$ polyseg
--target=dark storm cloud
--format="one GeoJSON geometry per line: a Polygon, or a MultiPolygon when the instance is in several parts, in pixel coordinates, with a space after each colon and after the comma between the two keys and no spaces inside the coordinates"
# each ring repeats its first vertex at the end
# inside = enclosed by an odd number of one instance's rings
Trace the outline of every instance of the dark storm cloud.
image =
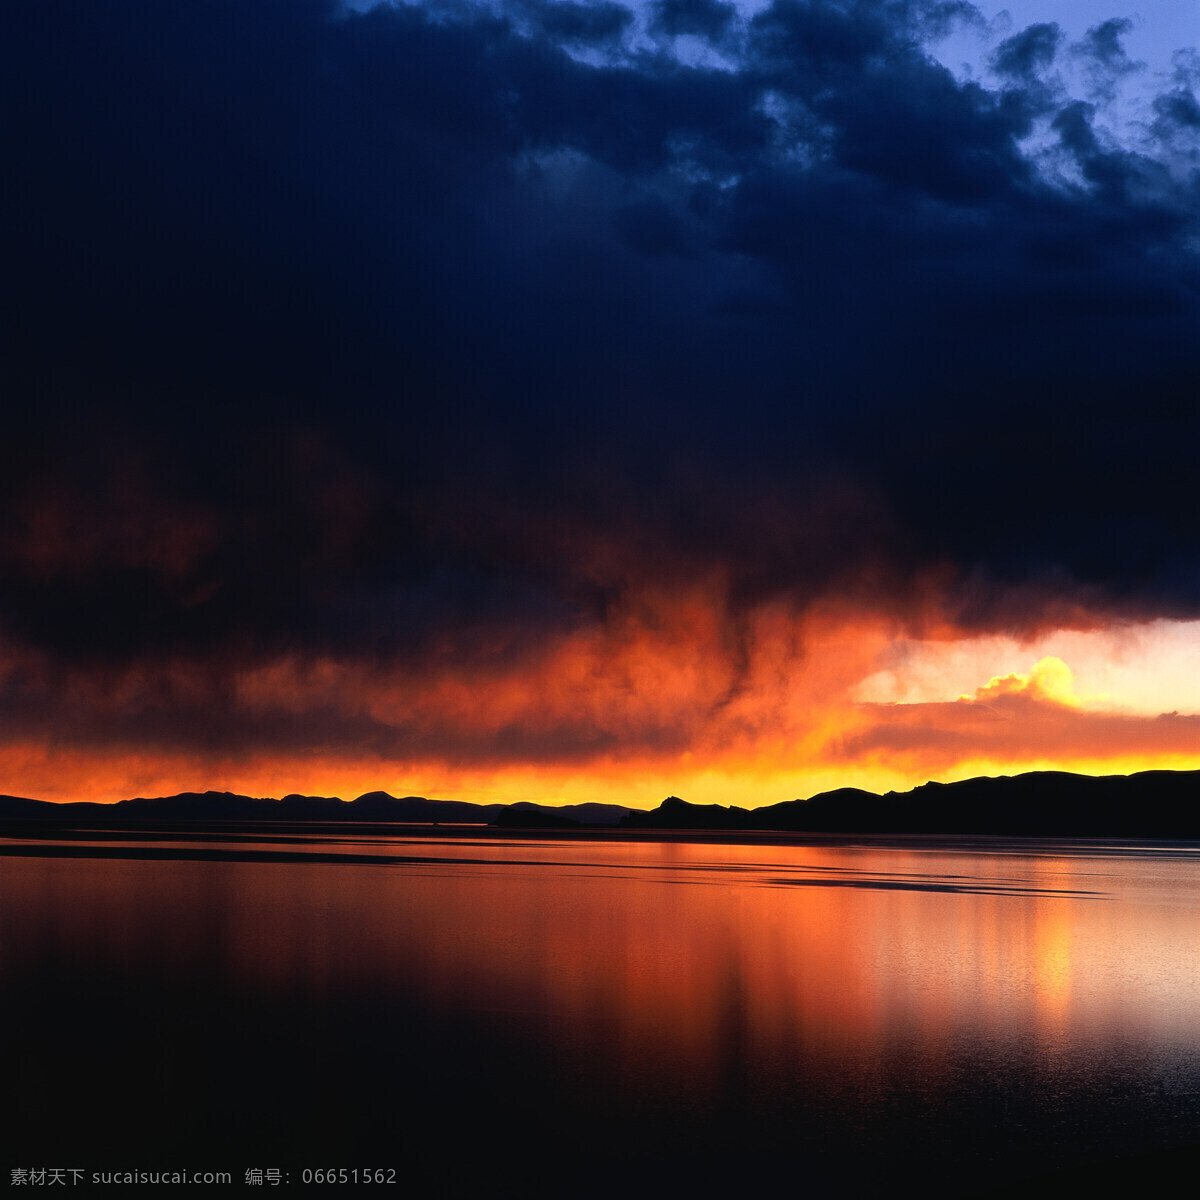
{"type": "Polygon", "coordinates": [[[1200,528],[1193,496],[1197,351],[1196,177],[1167,167],[1172,132],[1194,124],[1195,93],[1185,80],[1155,102],[1162,153],[1117,145],[1089,105],[1131,70],[1116,19],[1084,39],[1093,95],[1055,98],[1040,80],[1060,50],[1058,27],[1039,23],[1001,43],[992,61],[1003,86],[956,80],[920,43],[978,15],[966,5],[777,1],[747,22],[726,5],[665,0],[648,12],[648,32],[719,40],[725,66],[693,66],[637,41],[628,8],[561,3],[336,11],[320,2],[72,5],[47,0],[9,12],[0,83],[7,120],[5,390],[12,399],[1,456],[0,619],[5,637],[71,664],[178,658],[213,668],[298,652],[402,663],[528,653],[531,642],[604,621],[628,592],[728,565],[731,605],[860,589],[903,610],[904,579],[936,571],[965,622],[1001,628],[1037,624],[1066,597],[1130,614],[1194,614],[1200,606],[1200,528]]]}
{"type": "Polygon", "coordinates": [[[1064,36],[1056,23],[1038,23],[1030,26],[1002,42],[992,56],[992,65],[997,72],[1028,84],[1052,64],[1064,36]]]}
{"type": "Polygon", "coordinates": [[[563,0],[542,4],[524,4],[523,9],[536,23],[539,29],[547,36],[571,45],[600,45],[617,40],[628,31],[634,20],[634,15],[630,9],[617,4],[604,2],[584,4],[563,0]]]}
{"type": "Polygon", "coordinates": [[[716,41],[724,35],[736,18],[736,9],[734,5],[713,0],[662,0],[653,7],[652,29],[670,36],[693,35],[716,41]]]}
{"type": "MultiPolygon", "coordinates": [[[[1195,139],[1195,130],[1200,130],[1200,103],[1189,89],[1181,88],[1172,92],[1156,96],[1154,103],[1155,120],[1152,128],[1157,138],[1168,144],[1176,138],[1195,139]]],[[[1193,154],[1195,149],[1194,144],[1186,143],[1193,154]]]]}
{"type": "Polygon", "coordinates": [[[1085,63],[1093,93],[1097,98],[1110,99],[1115,95],[1118,84],[1123,78],[1144,69],[1145,64],[1130,59],[1121,40],[1133,30],[1133,22],[1127,18],[1111,18],[1088,30],[1083,39],[1072,48],[1075,55],[1085,63]]]}
{"type": "Polygon", "coordinates": [[[618,210],[614,215],[614,223],[621,240],[628,248],[651,255],[688,253],[687,238],[682,221],[672,207],[660,200],[648,200],[618,210]]]}

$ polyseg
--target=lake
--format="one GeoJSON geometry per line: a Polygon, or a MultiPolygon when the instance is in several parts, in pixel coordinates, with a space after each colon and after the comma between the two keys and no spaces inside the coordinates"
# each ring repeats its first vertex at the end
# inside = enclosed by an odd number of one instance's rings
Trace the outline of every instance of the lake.
{"type": "Polygon", "coordinates": [[[227,1170],[240,1187],[246,1169],[276,1170],[294,1188],[317,1169],[385,1169],[414,1194],[579,1195],[662,1189],[710,1196],[787,1181],[798,1191],[888,1190],[910,1179],[937,1195],[1056,1181],[1055,1171],[1152,1171],[1200,1142],[1200,845],[974,839],[592,839],[388,827],[59,829],[12,824],[0,839],[0,1039],[3,1045],[3,1168],[227,1170]]]}

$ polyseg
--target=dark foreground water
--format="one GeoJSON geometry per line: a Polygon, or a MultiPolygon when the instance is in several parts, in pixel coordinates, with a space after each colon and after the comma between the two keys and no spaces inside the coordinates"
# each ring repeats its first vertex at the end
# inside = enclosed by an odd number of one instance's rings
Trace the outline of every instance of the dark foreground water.
{"type": "Polygon", "coordinates": [[[1075,1179],[1171,1170],[1200,1140],[1200,847],[1188,844],[880,840],[810,845],[551,840],[336,829],[318,837],[249,830],[68,833],[12,827],[0,841],[0,1019],[3,1185],[14,1168],[229,1170],[239,1191],[247,1169],[275,1170],[300,1189],[304,1170],[391,1168],[403,1190],[420,1195],[720,1195],[755,1188],[816,1194],[890,1192],[911,1179],[938,1196],[1075,1179]]]}

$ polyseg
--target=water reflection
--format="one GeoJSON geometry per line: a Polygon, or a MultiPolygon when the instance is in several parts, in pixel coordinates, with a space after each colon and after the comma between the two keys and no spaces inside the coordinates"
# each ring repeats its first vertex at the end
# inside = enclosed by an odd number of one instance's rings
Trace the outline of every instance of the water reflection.
{"type": "Polygon", "coordinates": [[[1095,1156],[1186,1144],[1196,1138],[1192,1093],[1200,1093],[1200,940],[1195,935],[1200,886],[1194,849],[1064,845],[747,845],[368,836],[137,836],[76,835],[0,842],[0,973],[6,1055],[30,1091],[17,1139],[57,1147],[93,1128],[135,1150],[148,1144],[270,1150],[278,1155],[403,1147],[435,1175],[455,1138],[486,1136],[489,1155],[531,1137],[546,1164],[574,1137],[613,1171],[627,1160],[707,1173],[803,1152],[811,1171],[879,1173],[937,1155],[948,1173],[964,1158],[1018,1173],[1095,1156]],[[119,1062],[139,1078],[138,1098],[120,1121],[105,1112],[101,1073],[119,1062]],[[422,1115],[402,1119],[418,1096],[422,1115]]]}

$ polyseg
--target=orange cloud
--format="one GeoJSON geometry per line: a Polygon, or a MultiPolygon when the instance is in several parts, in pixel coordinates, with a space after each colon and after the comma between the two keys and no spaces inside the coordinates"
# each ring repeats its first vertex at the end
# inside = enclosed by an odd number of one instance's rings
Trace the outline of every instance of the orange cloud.
{"type": "Polygon", "coordinates": [[[1153,716],[1093,707],[1075,691],[1073,672],[1060,658],[1048,657],[1039,660],[1027,674],[1015,673],[996,677],[956,701],[907,704],[864,704],[861,710],[869,726],[837,741],[836,753],[848,762],[881,762],[936,778],[1048,768],[1120,772],[1156,767],[1190,769],[1200,765],[1200,716],[1169,713],[1153,716]]]}
{"type": "MultiPolygon", "coordinates": [[[[1028,674],[1011,673],[1002,677],[994,677],[986,684],[976,689],[973,699],[977,702],[990,702],[1004,696],[1024,695],[1036,700],[1057,704],[1071,708],[1079,707],[1081,702],[1074,692],[1073,673],[1066,663],[1054,656],[1048,656],[1035,663],[1028,674]]],[[[971,700],[972,696],[962,695],[959,700],[971,700]]]]}
{"type": "MultiPolygon", "coordinates": [[[[797,607],[782,601],[735,607],[723,577],[716,571],[700,583],[633,589],[596,621],[546,633],[515,653],[465,655],[433,646],[421,664],[288,652],[248,665],[172,658],[125,667],[64,668],[37,651],[9,649],[0,659],[0,707],[13,695],[0,724],[0,790],[50,799],[116,799],[209,788],[269,796],[294,791],[350,798],[370,789],[480,801],[565,803],[598,800],[650,807],[671,792],[691,800],[757,806],[848,784],[880,791],[941,779],[1051,767],[1100,772],[1200,765],[1200,717],[1146,715],[1099,709],[1062,658],[1046,653],[1028,670],[996,675],[956,700],[898,704],[857,701],[857,691],[909,627],[871,606],[829,601],[797,607]]],[[[920,630],[953,649],[954,631],[932,607],[920,630]]]]}

